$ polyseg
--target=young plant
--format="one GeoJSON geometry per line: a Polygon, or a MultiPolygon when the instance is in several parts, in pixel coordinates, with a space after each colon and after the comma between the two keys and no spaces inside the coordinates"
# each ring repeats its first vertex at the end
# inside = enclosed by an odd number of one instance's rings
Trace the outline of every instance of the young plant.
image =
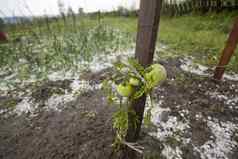
{"type": "MultiPolygon", "coordinates": [[[[147,68],[143,67],[134,59],[129,58],[126,62],[116,62],[114,65],[114,72],[113,76],[103,82],[104,90],[107,95],[108,101],[113,105],[117,105],[118,109],[113,116],[113,127],[116,131],[116,136],[114,144],[118,149],[123,142],[124,144],[124,139],[125,139],[128,127],[128,112],[132,113],[131,112],[130,106],[134,100],[138,99],[144,94],[151,97],[148,99],[152,100],[151,96],[152,94],[152,90],[166,79],[167,75],[165,68],[159,64],[154,64],[147,68]]],[[[149,123],[151,116],[151,109],[150,107],[146,113],[144,120],[144,123],[149,123]]],[[[138,121],[136,114],[132,124],[136,124],[138,121]]]]}

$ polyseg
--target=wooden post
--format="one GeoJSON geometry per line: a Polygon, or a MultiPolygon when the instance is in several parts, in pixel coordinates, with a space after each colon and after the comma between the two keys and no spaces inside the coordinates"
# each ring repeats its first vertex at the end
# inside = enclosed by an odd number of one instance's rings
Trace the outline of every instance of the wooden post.
{"type": "Polygon", "coordinates": [[[214,75],[214,79],[219,80],[221,80],[223,76],[225,69],[235,51],[238,41],[238,18],[236,18],[235,21],[232,31],[231,31],[226,45],[222,53],[222,55],[220,59],[220,61],[217,67],[216,68],[214,75]]]}
{"type": "MultiPolygon", "coordinates": [[[[137,34],[136,49],[135,57],[139,62],[142,66],[147,67],[153,62],[153,57],[155,49],[156,41],[160,18],[160,12],[162,4],[162,0],[141,0],[139,15],[138,30],[137,34]]],[[[138,139],[140,131],[143,118],[144,111],[146,99],[145,95],[143,96],[137,100],[133,101],[130,108],[131,108],[132,112],[130,110],[128,113],[128,118],[129,122],[127,134],[126,139],[127,142],[134,142],[138,139]],[[135,116],[135,112],[137,117],[138,121],[135,126],[134,122],[135,116]]]]}

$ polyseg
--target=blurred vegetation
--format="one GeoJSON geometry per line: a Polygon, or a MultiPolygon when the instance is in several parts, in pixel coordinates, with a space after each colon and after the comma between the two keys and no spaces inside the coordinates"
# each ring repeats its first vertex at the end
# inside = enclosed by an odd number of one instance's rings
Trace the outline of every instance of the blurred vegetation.
{"type": "MultiPolygon", "coordinates": [[[[162,18],[161,22],[159,40],[162,43],[168,45],[170,49],[172,49],[174,53],[179,54],[191,55],[200,63],[205,64],[209,66],[213,66],[216,65],[220,57],[221,53],[225,46],[229,33],[233,26],[234,20],[238,12],[223,12],[218,14],[214,13],[210,13],[206,15],[194,15],[194,14],[172,18],[162,18]]],[[[238,72],[238,49],[236,49],[235,55],[232,59],[228,67],[228,69],[233,71],[238,72]]]]}
{"type": "MultiPolygon", "coordinates": [[[[109,12],[105,13],[97,12],[89,14],[85,14],[82,8],[79,9],[79,13],[74,13],[72,8],[62,9],[60,16],[50,17],[46,15],[41,17],[35,17],[30,20],[19,20],[17,23],[7,24],[6,29],[9,35],[9,42],[4,44],[0,44],[0,70],[6,74],[15,73],[22,79],[27,79],[31,75],[36,75],[40,77],[44,77],[50,72],[58,70],[78,70],[80,61],[90,62],[98,54],[107,54],[116,52],[119,50],[125,50],[134,47],[136,37],[137,25],[137,11],[126,9],[119,7],[117,11],[109,12]]],[[[160,52],[159,55],[161,58],[167,55],[180,56],[193,56],[198,62],[212,67],[216,65],[233,24],[233,21],[237,14],[237,11],[228,12],[224,11],[219,13],[208,13],[201,15],[193,13],[181,16],[171,17],[164,15],[161,17],[160,30],[158,41],[158,48],[161,45],[166,46],[167,49],[160,52]]],[[[237,50],[229,65],[228,69],[238,73],[238,52],[237,50]]]]}
{"type": "MultiPolygon", "coordinates": [[[[168,55],[173,56],[193,56],[197,62],[212,67],[216,65],[220,57],[221,53],[224,48],[229,34],[233,26],[234,20],[238,16],[238,11],[228,12],[225,12],[218,13],[208,13],[204,15],[195,14],[193,13],[186,15],[174,17],[162,16],[161,19],[158,40],[158,47],[165,45],[168,49],[159,53],[161,57],[168,55]]],[[[132,33],[134,37],[136,36],[137,26],[137,18],[132,16],[133,17],[109,17],[104,17],[104,22],[108,25],[126,32],[132,33]]],[[[231,71],[238,72],[238,50],[237,48],[235,54],[232,58],[228,66],[228,70],[231,71]]]]}

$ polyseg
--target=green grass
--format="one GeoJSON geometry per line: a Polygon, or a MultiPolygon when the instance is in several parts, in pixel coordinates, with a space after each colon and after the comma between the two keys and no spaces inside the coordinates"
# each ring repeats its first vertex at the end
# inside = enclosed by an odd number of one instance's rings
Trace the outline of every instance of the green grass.
{"type": "MultiPolygon", "coordinates": [[[[73,70],[76,72],[82,69],[78,67],[88,67],[79,65],[79,62],[84,61],[84,65],[91,61],[96,54],[115,52],[121,49],[127,49],[132,43],[132,37],[127,33],[107,25],[103,21],[100,25],[96,19],[85,18],[79,21],[75,30],[69,20],[66,26],[60,21],[51,23],[48,31],[46,26],[41,26],[41,28],[37,28],[33,25],[29,26],[19,26],[19,32],[17,33],[14,31],[10,32],[10,40],[8,43],[0,45],[0,71],[7,72],[16,73],[18,79],[23,80],[28,79],[31,75],[35,76],[39,79],[46,78],[49,73],[60,70],[62,71],[73,70]],[[17,41],[14,39],[21,36],[22,40],[17,41]]],[[[9,81],[0,80],[0,84],[9,81]]]]}
{"type": "MultiPolygon", "coordinates": [[[[167,45],[172,52],[174,56],[185,56],[187,55],[195,57],[195,60],[198,62],[212,67],[216,65],[220,57],[222,51],[225,46],[229,33],[232,28],[234,19],[238,13],[236,12],[226,13],[224,12],[219,14],[197,15],[188,15],[179,17],[175,17],[171,18],[162,16],[160,24],[160,29],[158,39],[158,45],[163,44],[167,45]]],[[[135,39],[137,28],[137,19],[132,17],[127,18],[123,17],[105,17],[104,21],[106,24],[117,28],[130,33],[135,39]]],[[[238,72],[238,49],[236,49],[235,56],[232,58],[227,70],[238,72]]],[[[170,57],[172,53],[163,52],[161,56],[166,56],[168,53],[170,57]]]]}
{"type": "MultiPolygon", "coordinates": [[[[39,26],[39,20],[35,20],[32,25],[20,25],[15,27],[7,28],[12,41],[8,44],[4,44],[0,45],[0,68],[7,67],[11,72],[18,71],[23,78],[28,74],[37,71],[38,66],[41,73],[47,72],[51,70],[67,69],[72,68],[78,59],[89,60],[97,53],[104,53],[116,51],[119,45],[125,49],[131,47],[131,43],[135,43],[137,28],[137,17],[125,17],[103,16],[99,23],[98,17],[77,17],[76,26],[73,26],[73,18],[66,18],[66,26],[63,20],[53,20],[47,28],[47,22],[42,19],[39,26]],[[14,43],[14,37],[25,36],[28,40],[18,43],[14,43]],[[19,59],[25,59],[24,63],[19,63],[19,59]]],[[[169,48],[160,53],[160,57],[171,56],[193,56],[197,62],[210,66],[216,66],[221,52],[224,47],[229,33],[232,27],[234,18],[237,12],[223,13],[218,14],[198,15],[190,15],[170,18],[162,16],[160,26],[158,40],[158,44],[164,44],[169,48]]],[[[231,61],[228,68],[233,71],[238,72],[238,50],[237,50],[231,61]]]]}
{"type": "MultiPolygon", "coordinates": [[[[197,61],[210,66],[214,66],[217,62],[224,47],[227,40],[228,35],[233,25],[233,22],[235,15],[231,13],[230,14],[225,13],[221,14],[213,14],[202,16],[184,16],[170,19],[166,18],[162,18],[159,39],[159,41],[169,46],[171,49],[175,50],[177,54],[181,54],[190,55],[196,57],[197,61]]],[[[234,57],[233,57],[229,66],[234,71],[238,72],[238,51],[237,49],[234,57]]]]}

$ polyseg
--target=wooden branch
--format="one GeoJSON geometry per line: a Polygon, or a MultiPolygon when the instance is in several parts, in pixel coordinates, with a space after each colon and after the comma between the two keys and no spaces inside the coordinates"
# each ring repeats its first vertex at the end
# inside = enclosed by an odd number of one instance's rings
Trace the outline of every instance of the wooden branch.
{"type": "Polygon", "coordinates": [[[214,75],[214,79],[219,80],[221,80],[225,71],[225,68],[228,64],[231,58],[235,51],[238,41],[238,18],[236,18],[235,21],[232,31],[231,31],[226,45],[222,53],[222,55],[219,62],[218,66],[216,68],[214,75]]]}
{"type": "MultiPolygon", "coordinates": [[[[162,4],[162,0],[141,0],[139,15],[138,30],[137,34],[136,49],[135,57],[143,67],[147,67],[153,62],[153,58],[155,49],[156,42],[158,29],[159,26],[160,14],[162,4]]],[[[133,101],[129,108],[128,117],[128,129],[126,137],[126,141],[129,142],[136,142],[139,136],[140,131],[143,118],[144,111],[146,99],[146,95],[143,95],[142,97],[138,99],[133,101]],[[138,122],[137,121],[135,125],[135,115],[137,116],[138,122]]]]}

